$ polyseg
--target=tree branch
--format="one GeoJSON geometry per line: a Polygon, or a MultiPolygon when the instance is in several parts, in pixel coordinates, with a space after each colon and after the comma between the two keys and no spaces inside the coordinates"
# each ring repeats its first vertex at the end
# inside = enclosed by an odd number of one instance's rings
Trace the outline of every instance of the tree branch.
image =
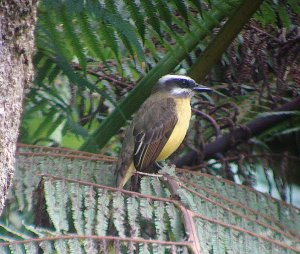
{"type": "MultiPolygon", "coordinates": [[[[258,118],[236,129],[231,132],[219,137],[215,141],[204,146],[204,152],[203,159],[214,157],[219,153],[224,153],[230,149],[246,141],[255,136],[259,135],[265,131],[286,120],[292,117],[292,114],[282,113],[284,114],[276,114],[258,118]]],[[[280,107],[271,112],[276,112],[298,110],[300,109],[300,97],[296,97],[295,99],[280,107]]],[[[198,156],[196,151],[191,151],[181,158],[175,161],[176,167],[181,167],[185,165],[190,165],[193,160],[198,156]]]]}

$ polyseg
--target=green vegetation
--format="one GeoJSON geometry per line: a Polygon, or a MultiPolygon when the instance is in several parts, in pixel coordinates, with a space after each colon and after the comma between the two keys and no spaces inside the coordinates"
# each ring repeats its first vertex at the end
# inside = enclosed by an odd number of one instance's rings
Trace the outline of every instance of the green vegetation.
{"type": "Polygon", "coordinates": [[[277,1],[242,1],[236,0],[184,1],[178,0],[104,1],[41,0],[38,9],[38,23],[35,31],[37,51],[34,59],[36,70],[35,82],[26,94],[19,143],[71,148],[79,151],[19,146],[16,174],[8,203],[0,221],[0,238],[4,241],[22,241],[7,245],[0,243],[1,252],[36,253],[38,249],[46,253],[89,253],[101,246],[103,253],[197,253],[200,243],[203,253],[297,253],[299,249],[299,209],[250,189],[254,187],[284,201],[299,206],[299,165],[300,54],[299,40],[300,6],[297,0],[277,1]],[[94,152],[114,156],[118,154],[122,138],[122,129],[150,92],[153,85],[161,76],[168,73],[187,74],[214,90],[211,94],[195,98],[192,102],[194,113],[189,133],[183,145],[170,161],[177,165],[201,172],[175,171],[166,166],[166,178],[144,177],[141,182],[140,194],[116,190],[106,186],[114,186],[113,158],[87,153],[94,152]],[[92,238],[106,235],[112,238],[92,238]],[[32,238],[40,238],[35,243],[32,238]]]}

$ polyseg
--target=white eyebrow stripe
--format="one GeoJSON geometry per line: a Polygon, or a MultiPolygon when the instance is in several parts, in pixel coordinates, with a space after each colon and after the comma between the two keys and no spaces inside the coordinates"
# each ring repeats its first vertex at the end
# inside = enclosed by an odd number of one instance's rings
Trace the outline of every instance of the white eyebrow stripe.
{"type": "Polygon", "coordinates": [[[176,79],[186,80],[190,81],[194,81],[193,79],[187,76],[179,75],[174,75],[168,74],[170,75],[166,75],[162,77],[158,80],[158,82],[163,83],[169,80],[176,79]]]}
{"type": "Polygon", "coordinates": [[[176,96],[177,95],[183,95],[189,93],[187,94],[191,93],[191,89],[183,88],[176,87],[171,90],[171,94],[176,96]]]}

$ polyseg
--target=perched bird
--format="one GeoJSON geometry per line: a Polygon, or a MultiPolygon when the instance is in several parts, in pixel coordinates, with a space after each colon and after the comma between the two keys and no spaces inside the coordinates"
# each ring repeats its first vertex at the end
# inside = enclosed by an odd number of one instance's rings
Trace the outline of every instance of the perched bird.
{"type": "Polygon", "coordinates": [[[156,162],[164,160],[170,156],[174,152],[175,152],[182,142],[187,132],[191,116],[191,109],[190,102],[195,90],[205,92],[211,89],[199,86],[194,80],[189,77],[180,75],[167,75],[160,78],[154,87],[150,96],[142,105],[133,119],[131,124],[125,133],[122,149],[120,153],[116,168],[116,184],[118,188],[123,188],[126,183],[136,170],[144,172],[156,162]]]}

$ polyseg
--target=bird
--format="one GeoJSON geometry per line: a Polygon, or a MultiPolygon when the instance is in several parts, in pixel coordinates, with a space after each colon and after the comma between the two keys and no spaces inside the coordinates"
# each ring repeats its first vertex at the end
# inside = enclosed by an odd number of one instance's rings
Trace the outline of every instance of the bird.
{"type": "Polygon", "coordinates": [[[135,115],[129,127],[126,129],[122,147],[118,159],[115,170],[116,180],[116,187],[122,189],[130,178],[136,171],[147,172],[147,169],[155,164],[168,158],[171,154],[175,152],[182,142],[188,130],[191,117],[191,107],[190,103],[195,91],[207,92],[212,90],[207,87],[201,86],[188,76],[168,74],[160,78],[154,86],[150,95],[141,106],[135,115]]]}

